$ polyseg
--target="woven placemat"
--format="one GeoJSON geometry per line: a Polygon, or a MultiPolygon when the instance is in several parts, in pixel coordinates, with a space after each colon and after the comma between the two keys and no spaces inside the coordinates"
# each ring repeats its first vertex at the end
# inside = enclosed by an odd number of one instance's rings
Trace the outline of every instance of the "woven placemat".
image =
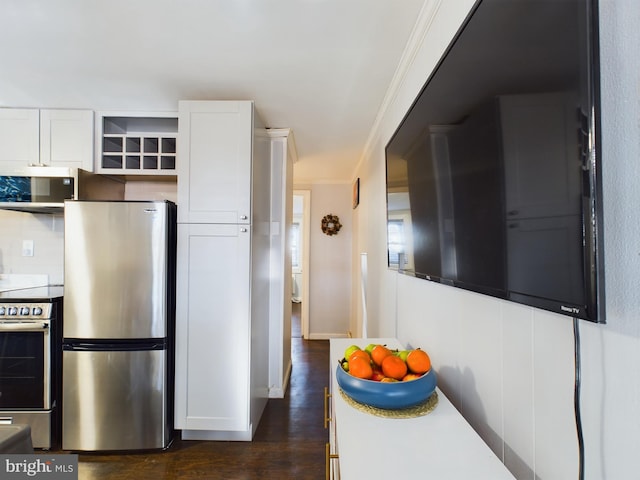
{"type": "Polygon", "coordinates": [[[436,390],[423,402],[414,406],[402,409],[384,409],[360,403],[355,400],[348,395],[339,387],[340,394],[349,405],[358,410],[365,413],[385,418],[413,418],[426,415],[432,412],[438,404],[438,396],[436,390]]]}

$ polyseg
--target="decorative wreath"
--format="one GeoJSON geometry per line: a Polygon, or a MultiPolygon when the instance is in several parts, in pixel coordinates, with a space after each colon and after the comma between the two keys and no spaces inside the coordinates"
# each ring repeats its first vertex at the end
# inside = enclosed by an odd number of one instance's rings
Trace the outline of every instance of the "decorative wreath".
{"type": "Polygon", "coordinates": [[[331,236],[337,234],[341,228],[342,225],[340,224],[339,217],[335,215],[329,214],[322,218],[321,227],[324,234],[331,236]]]}

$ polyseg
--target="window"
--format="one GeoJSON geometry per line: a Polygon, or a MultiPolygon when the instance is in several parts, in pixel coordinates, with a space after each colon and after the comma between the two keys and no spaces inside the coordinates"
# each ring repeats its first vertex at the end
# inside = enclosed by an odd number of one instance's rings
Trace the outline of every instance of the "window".
{"type": "Polygon", "coordinates": [[[292,267],[300,267],[300,223],[294,222],[291,227],[291,253],[292,267]]]}
{"type": "MultiPolygon", "coordinates": [[[[404,220],[388,220],[388,257],[390,266],[399,266],[400,256],[405,253],[405,243],[404,220]]],[[[406,255],[402,255],[404,267],[407,263],[407,259],[406,255]]]]}

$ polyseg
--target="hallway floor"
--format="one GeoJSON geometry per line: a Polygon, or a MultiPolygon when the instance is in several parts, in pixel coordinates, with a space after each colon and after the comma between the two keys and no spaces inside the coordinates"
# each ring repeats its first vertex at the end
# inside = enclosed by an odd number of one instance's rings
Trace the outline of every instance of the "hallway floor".
{"type": "Polygon", "coordinates": [[[302,337],[301,320],[301,310],[302,304],[298,303],[292,302],[291,325],[291,334],[293,338],[297,338],[302,337]]]}
{"type": "Polygon", "coordinates": [[[269,399],[267,406],[252,442],[224,442],[182,441],[178,436],[165,452],[141,454],[79,454],[79,480],[170,480],[214,479],[237,480],[277,479],[316,480],[325,477],[325,444],[329,436],[323,425],[323,403],[324,387],[328,385],[329,342],[321,340],[308,341],[301,338],[292,338],[292,371],[289,388],[284,399],[269,399]]]}

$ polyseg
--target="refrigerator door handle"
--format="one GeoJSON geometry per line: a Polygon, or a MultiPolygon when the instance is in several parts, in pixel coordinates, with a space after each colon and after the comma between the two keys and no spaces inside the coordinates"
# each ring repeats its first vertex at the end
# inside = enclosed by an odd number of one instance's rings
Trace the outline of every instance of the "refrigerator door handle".
{"type": "Polygon", "coordinates": [[[86,351],[137,351],[160,350],[165,350],[167,346],[166,342],[142,343],[105,343],[83,342],[67,342],[63,344],[63,351],[75,351],[79,352],[86,351]]]}

